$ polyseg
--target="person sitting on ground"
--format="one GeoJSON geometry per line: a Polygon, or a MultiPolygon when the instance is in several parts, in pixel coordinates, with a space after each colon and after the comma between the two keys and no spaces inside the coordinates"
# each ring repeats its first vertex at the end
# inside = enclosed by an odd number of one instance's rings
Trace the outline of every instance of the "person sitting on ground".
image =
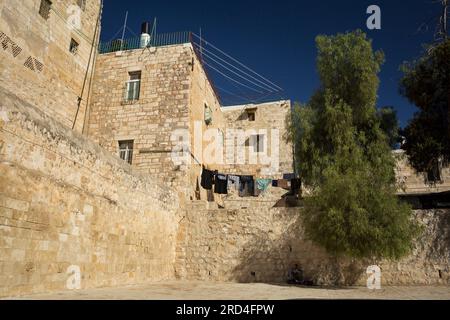
{"type": "Polygon", "coordinates": [[[289,270],[288,279],[288,283],[299,284],[303,281],[303,270],[300,268],[299,268],[298,264],[295,264],[294,267],[289,270]]]}
{"type": "Polygon", "coordinates": [[[293,268],[289,270],[288,281],[288,283],[293,284],[301,285],[310,286],[314,285],[313,281],[308,279],[305,279],[302,268],[297,265],[299,264],[295,264],[293,268]]]}

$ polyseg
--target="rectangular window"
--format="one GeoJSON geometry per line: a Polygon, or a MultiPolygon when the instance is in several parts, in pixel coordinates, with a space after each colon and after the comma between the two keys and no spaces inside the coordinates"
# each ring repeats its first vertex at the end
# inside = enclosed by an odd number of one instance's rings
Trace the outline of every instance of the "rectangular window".
{"type": "Polygon", "coordinates": [[[77,54],[79,46],[78,42],[73,39],[71,39],[70,46],[69,50],[70,50],[71,53],[75,55],[76,54],[77,54]]]}
{"type": "Polygon", "coordinates": [[[265,136],[261,134],[257,134],[259,135],[255,135],[251,136],[251,144],[253,147],[253,151],[257,153],[262,152],[264,152],[264,140],[265,136]]]}
{"type": "Polygon", "coordinates": [[[85,11],[86,5],[86,1],[88,0],[77,0],[77,2],[78,6],[82,9],[81,10],[85,11]]]}
{"type": "Polygon", "coordinates": [[[212,123],[212,111],[210,107],[206,104],[204,104],[204,116],[205,122],[208,126],[209,125],[212,123]]]}
{"type": "Polygon", "coordinates": [[[432,169],[427,172],[427,179],[428,183],[438,183],[442,182],[441,176],[441,172],[439,162],[435,162],[433,165],[432,169]]]}
{"type": "Polygon", "coordinates": [[[128,101],[132,101],[139,100],[140,95],[141,77],[141,72],[139,71],[137,72],[130,72],[129,75],[129,79],[126,84],[125,100],[128,101]]]}
{"type": "Polygon", "coordinates": [[[39,13],[45,20],[49,20],[48,19],[50,15],[50,11],[52,6],[52,2],[49,0],[41,0],[40,6],[39,13]]]}
{"type": "Polygon", "coordinates": [[[131,165],[132,164],[133,154],[133,147],[134,141],[132,140],[128,140],[126,141],[119,141],[119,155],[121,159],[127,162],[131,165]]]}

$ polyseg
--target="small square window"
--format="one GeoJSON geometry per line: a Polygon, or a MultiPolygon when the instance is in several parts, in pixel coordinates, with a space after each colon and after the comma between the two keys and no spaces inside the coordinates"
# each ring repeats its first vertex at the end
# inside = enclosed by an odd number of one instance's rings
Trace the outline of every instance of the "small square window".
{"type": "Polygon", "coordinates": [[[79,46],[78,42],[73,39],[71,39],[70,46],[70,48],[69,49],[72,54],[77,54],[79,46]]]}
{"type": "Polygon", "coordinates": [[[256,135],[252,135],[250,140],[249,142],[252,146],[253,147],[253,151],[257,153],[264,152],[264,140],[265,136],[263,134],[260,134],[256,135]]]}
{"type": "Polygon", "coordinates": [[[81,10],[85,11],[86,7],[86,1],[88,0],[77,0],[77,2],[78,6],[82,9],[81,10]]]}
{"type": "Polygon", "coordinates": [[[49,20],[48,19],[50,15],[50,11],[52,6],[52,2],[49,0],[41,0],[39,11],[39,13],[45,20],[49,20]]]}
{"type": "Polygon", "coordinates": [[[247,111],[247,116],[248,120],[252,122],[256,120],[256,112],[254,111],[247,111]]]}
{"type": "Polygon", "coordinates": [[[119,155],[121,159],[127,162],[131,165],[132,164],[133,154],[133,149],[134,141],[132,140],[128,140],[126,141],[119,141],[119,155]]]}

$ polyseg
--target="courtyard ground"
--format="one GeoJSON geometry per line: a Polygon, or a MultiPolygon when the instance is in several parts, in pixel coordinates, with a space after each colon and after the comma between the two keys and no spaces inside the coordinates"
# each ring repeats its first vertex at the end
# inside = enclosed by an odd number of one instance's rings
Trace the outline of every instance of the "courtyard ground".
{"type": "Polygon", "coordinates": [[[309,288],[278,284],[246,283],[248,284],[190,281],[170,281],[168,282],[156,282],[139,285],[91,289],[25,296],[15,299],[33,299],[40,300],[44,299],[57,300],[88,300],[92,299],[133,300],[259,300],[314,299],[429,299],[450,300],[450,286],[385,286],[380,290],[370,290],[364,287],[332,288],[309,288]]]}

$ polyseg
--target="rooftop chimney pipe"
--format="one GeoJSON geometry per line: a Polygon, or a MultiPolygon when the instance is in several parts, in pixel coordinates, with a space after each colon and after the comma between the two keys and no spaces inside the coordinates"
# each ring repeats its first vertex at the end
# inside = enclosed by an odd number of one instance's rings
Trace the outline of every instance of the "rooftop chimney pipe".
{"type": "Polygon", "coordinates": [[[149,34],[150,26],[149,22],[143,22],[141,26],[141,34],[149,34]]]}

